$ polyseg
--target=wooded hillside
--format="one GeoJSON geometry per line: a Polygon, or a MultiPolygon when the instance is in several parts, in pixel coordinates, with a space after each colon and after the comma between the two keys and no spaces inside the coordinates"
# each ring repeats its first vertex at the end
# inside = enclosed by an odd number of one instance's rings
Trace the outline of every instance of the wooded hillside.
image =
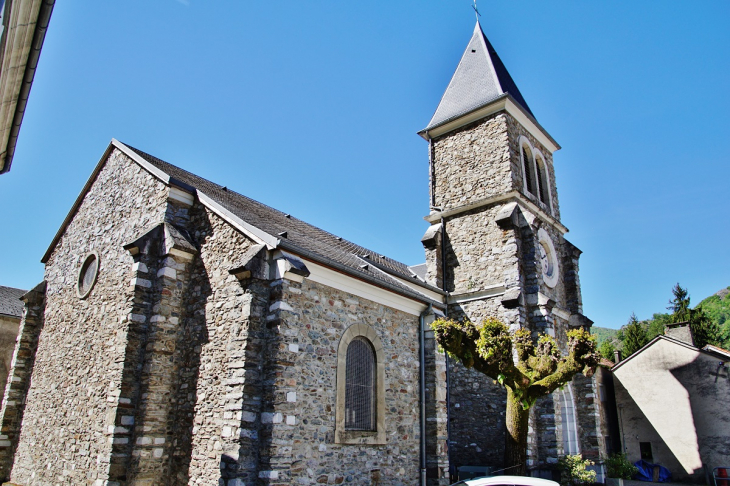
{"type": "MultiPolygon", "coordinates": [[[[640,321],[632,315],[626,324],[619,329],[614,329],[597,326],[593,326],[591,331],[596,337],[601,354],[608,359],[613,360],[613,353],[615,349],[622,350],[626,357],[626,351],[632,352],[636,351],[635,347],[642,342],[646,343],[658,335],[663,334],[666,325],[677,321],[677,315],[685,315],[687,314],[667,313],[660,312],[653,314],[652,318],[640,321]],[[627,334],[628,330],[631,337],[632,343],[627,347],[627,334]],[[637,331],[641,336],[638,344],[634,341],[637,331]]],[[[726,349],[730,349],[730,286],[702,300],[695,308],[688,311],[693,317],[702,321],[701,327],[709,329],[714,338],[710,340],[712,344],[718,345],[726,349]]],[[[689,296],[683,288],[676,286],[674,290],[675,298],[670,304],[677,306],[677,288],[685,292],[683,303],[689,306],[689,296]]]]}

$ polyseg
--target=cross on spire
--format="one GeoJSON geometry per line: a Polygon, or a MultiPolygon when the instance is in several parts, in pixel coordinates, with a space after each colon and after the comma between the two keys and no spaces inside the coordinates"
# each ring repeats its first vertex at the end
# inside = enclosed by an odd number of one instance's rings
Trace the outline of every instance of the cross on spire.
{"type": "Polygon", "coordinates": [[[475,12],[475,14],[477,22],[479,21],[479,17],[482,15],[478,12],[477,5],[477,0],[473,0],[473,2],[472,7],[475,12]]]}

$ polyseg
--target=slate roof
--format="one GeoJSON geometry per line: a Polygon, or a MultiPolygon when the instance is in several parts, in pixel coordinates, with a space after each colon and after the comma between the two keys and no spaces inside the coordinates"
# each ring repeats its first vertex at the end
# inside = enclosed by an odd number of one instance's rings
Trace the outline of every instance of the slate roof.
{"type": "Polygon", "coordinates": [[[174,183],[181,183],[203,193],[228,211],[247,223],[271,235],[280,239],[279,247],[352,274],[361,278],[409,295],[420,294],[411,287],[399,281],[395,277],[408,281],[420,287],[442,294],[441,290],[425,283],[407,265],[351,242],[236,192],[224,186],[214,183],[133,147],[126,146],[147,162],[174,179],[174,183]]]}
{"type": "Polygon", "coordinates": [[[23,303],[20,299],[27,291],[25,290],[2,286],[0,286],[0,315],[5,315],[20,318],[22,317],[23,303]]]}
{"type": "Polygon", "coordinates": [[[534,116],[512,78],[493,47],[483,32],[479,23],[477,22],[471,39],[441,100],[425,131],[455,119],[476,109],[486,105],[507,93],[528,112],[534,119],[534,116]]]}

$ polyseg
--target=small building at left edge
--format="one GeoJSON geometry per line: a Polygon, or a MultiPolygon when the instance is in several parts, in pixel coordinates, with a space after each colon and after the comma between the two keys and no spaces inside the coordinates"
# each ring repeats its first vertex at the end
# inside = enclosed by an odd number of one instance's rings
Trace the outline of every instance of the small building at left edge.
{"type": "Polygon", "coordinates": [[[17,336],[23,312],[24,303],[21,299],[28,291],[4,286],[0,286],[0,385],[4,391],[7,383],[8,374],[10,369],[17,336]]]}

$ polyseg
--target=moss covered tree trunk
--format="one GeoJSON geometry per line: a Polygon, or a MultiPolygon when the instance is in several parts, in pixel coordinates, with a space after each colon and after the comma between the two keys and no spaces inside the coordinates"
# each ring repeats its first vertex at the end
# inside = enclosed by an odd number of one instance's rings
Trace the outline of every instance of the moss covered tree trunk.
{"type": "Polygon", "coordinates": [[[505,463],[503,467],[508,468],[503,474],[520,475],[526,475],[527,471],[527,441],[529,413],[529,409],[523,409],[521,402],[510,387],[507,387],[506,424],[505,463]]]}

